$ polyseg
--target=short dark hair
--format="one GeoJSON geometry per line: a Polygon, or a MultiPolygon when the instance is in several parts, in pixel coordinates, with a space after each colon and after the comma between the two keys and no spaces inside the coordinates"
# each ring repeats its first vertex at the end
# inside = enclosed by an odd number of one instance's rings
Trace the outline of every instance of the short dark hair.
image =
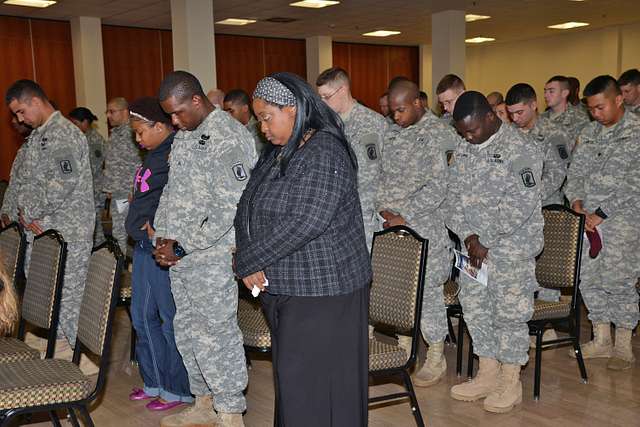
{"type": "Polygon", "coordinates": [[[161,83],[158,94],[159,101],[162,102],[171,97],[175,97],[179,101],[183,101],[194,96],[199,96],[204,99],[206,98],[201,85],[197,78],[191,73],[184,71],[174,71],[174,72],[167,74],[161,83]]]}
{"type": "Polygon", "coordinates": [[[437,86],[436,90],[436,94],[440,94],[450,89],[458,89],[463,91],[466,90],[464,82],[461,78],[454,74],[446,74],[440,81],[437,86]]]}
{"type": "Polygon", "coordinates": [[[8,105],[13,99],[20,100],[27,98],[37,97],[45,101],[49,101],[42,87],[37,83],[31,80],[26,79],[22,79],[13,83],[7,90],[5,97],[5,103],[8,105]]]}
{"type": "Polygon", "coordinates": [[[343,68],[337,67],[333,67],[323,71],[316,79],[316,86],[320,87],[333,82],[340,80],[347,83],[350,88],[351,83],[350,78],[347,72],[343,68]]]}
{"type": "Polygon", "coordinates": [[[419,91],[419,97],[420,99],[425,101],[428,102],[428,95],[423,91],[419,91]]]}
{"type": "Polygon", "coordinates": [[[84,107],[78,107],[69,112],[69,117],[77,120],[81,122],[87,120],[90,124],[98,119],[88,108],[84,107]]]}
{"type": "Polygon", "coordinates": [[[493,91],[486,96],[487,98],[491,96],[495,96],[497,99],[496,105],[500,105],[500,104],[504,103],[504,99],[503,95],[499,92],[497,91],[493,91]]]}
{"type": "Polygon", "coordinates": [[[468,117],[476,117],[484,115],[488,113],[492,113],[491,107],[486,98],[482,93],[475,91],[465,91],[456,101],[453,113],[453,117],[456,122],[464,119],[468,117]]]}
{"type": "Polygon", "coordinates": [[[401,93],[411,101],[418,99],[420,95],[419,87],[415,83],[408,80],[403,80],[395,83],[393,87],[390,88],[389,93],[389,98],[394,97],[401,93]]]}
{"type": "Polygon", "coordinates": [[[619,86],[615,78],[609,75],[601,75],[591,80],[585,87],[583,93],[585,97],[588,97],[603,93],[612,90],[616,95],[620,95],[621,91],[619,86]]]}
{"type": "Polygon", "coordinates": [[[557,75],[552,77],[546,82],[547,84],[555,81],[556,82],[560,83],[562,89],[570,90],[570,84],[569,79],[565,76],[559,75],[557,75]]]}
{"type": "Polygon", "coordinates": [[[225,96],[223,101],[224,103],[228,102],[235,103],[242,105],[250,105],[251,103],[248,93],[241,89],[231,89],[225,96]]]}
{"type": "Polygon", "coordinates": [[[640,71],[637,69],[629,69],[621,74],[617,82],[619,86],[631,84],[636,85],[640,85],[640,71]]]}
{"type": "Polygon", "coordinates": [[[518,83],[510,88],[506,95],[505,103],[508,106],[514,105],[520,103],[527,103],[537,100],[536,93],[533,87],[526,83],[518,83]]]}
{"type": "Polygon", "coordinates": [[[389,81],[387,93],[388,93],[397,85],[406,82],[410,82],[412,81],[408,78],[404,76],[395,76],[389,81]]]}

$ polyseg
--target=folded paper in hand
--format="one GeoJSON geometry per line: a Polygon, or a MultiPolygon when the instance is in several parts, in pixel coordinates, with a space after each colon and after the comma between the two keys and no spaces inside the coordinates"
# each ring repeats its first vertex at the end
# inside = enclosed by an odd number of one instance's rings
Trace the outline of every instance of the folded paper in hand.
{"type": "Polygon", "coordinates": [[[486,263],[482,263],[481,268],[479,269],[473,266],[470,261],[469,257],[454,249],[455,257],[455,267],[468,277],[472,279],[486,287],[488,282],[488,269],[486,263]]]}

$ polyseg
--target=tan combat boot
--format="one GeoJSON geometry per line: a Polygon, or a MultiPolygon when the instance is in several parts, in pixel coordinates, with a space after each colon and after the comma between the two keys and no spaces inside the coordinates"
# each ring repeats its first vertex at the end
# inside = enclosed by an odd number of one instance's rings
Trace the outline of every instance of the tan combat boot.
{"type": "Polygon", "coordinates": [[[480,357],[479,362],[479,368],[476,377],[469,381],[452,387],[450,393],[451,397],[456,400],[467,401],[474,401],[488,396],[497,386],[500,363],[496,360],[490,358],[480,357]]]}
{"type": "Polygon", "coordinates": [[[498,413],[505,413],[510,411],[518,404],[522,403],[522,384],[520,380],[521,365],[502,364],[498,378],[498,384],[495,390],[490,393],[484,401],[484,409],[489,412],[498,413]]]}
{"type": "MultiPolygon", "coordinates": [[[[598,324],[594,324],[594,339],[586,344],[581,346],[581,350],[583,359],[602,358],[611,358],[612,346],[610,328],[610,323],[600,323],[598,324]]],[[[577,357],[573,348],[569,350],[569,355],[574,358],[577,357]]]]}
{"type": "Polygon", "coordinates": [[[437,342],[429,345],[427,352],[426,360],[423,366],[415,375],[413,381],[414,385],[421,387],[428,387],[437,384],[446,373],[447,367],[446,359],[443,354],[444,346],[444,342],[437,342]]]}
{"type": "Polygon", "coordinates": [[[215,427],[218,423],[219,419],[213,409],[212,398],[209,394],[205,396],[197,396],[194,404],[179,413],[164,417],[161,421],[161,427],[215,427]]]}
{"type": "Polygon", "coordinates": [[[408,358],[411,354],[412,342],[412,337],[408,336],[400,335],[398,337],[398,346],[404,349],[408,358]]]}
{"type": "Polygon", "coordinates": [[[241,413],[225,413],[221,412],[218,414],[219,420],[219,427],[244,427],[243,417],[241,413]]]}
{"type": "Polygon", "coordinates": [[[61,359],[71,361],[73,356],[73,349],[66,338],[56,340],[54,355],[54,359],[61,359]]]}
{"type": "Polygon", "coordinates": [[[28,346],[40,352],[43,359],[46,354],[47,343],[47,339],[40,337],[29,331],[25,333],[24,341],[28,346]]]}
{"type": "Polygon", "coordinates": [[[618,370],[623,370],[630,369],[635,359],[632,350],[631,342],[632,334],[632,329],[616,328],[615,339],[615,345],[613,349],[613,353],[611,358],[607,364],[607,369],[618,370]]]}

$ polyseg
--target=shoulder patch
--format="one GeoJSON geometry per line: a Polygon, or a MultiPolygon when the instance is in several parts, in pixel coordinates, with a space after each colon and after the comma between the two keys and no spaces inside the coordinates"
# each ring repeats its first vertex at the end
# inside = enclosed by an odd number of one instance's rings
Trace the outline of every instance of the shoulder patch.
{"type": "Polygon", "coordinates": [[[378,159],[378,151],[376,145],[376,144],[371,143],[373,144],[367,144],[366,147],[367,157],[370,158],[368,159],[373,161],[378,159]]]}
{"type": "Polygon", "coordinates": [[[247,174],[244,166],[243,163],[237,163],[232,166],[232,171],[234,176],[237,181],[244,181],[248,178],[248,174],[247,174]]]}
{"type": "Polygon", "coordinates": [[[519,173],[522,180],[524,186],[528,188],[534,187],[536,186],[536,182],[535,177],[533,171],[529,168],[525,168],[519,171],[519,173]]]}
{"type": "Polygon", "coordinates": [[[60,164],[61,172],[64,174],[70,174],[74,171],[73,170],[72,164],[70,160],[62,160],[58,163],[60,164]]]}
{"type": "Polygon", "coordinates": [[[564,160],[568,159],[569,155],[568,151],[565,144],[557,144],[556,147],[559,155],[562,160],[564,160]]]}

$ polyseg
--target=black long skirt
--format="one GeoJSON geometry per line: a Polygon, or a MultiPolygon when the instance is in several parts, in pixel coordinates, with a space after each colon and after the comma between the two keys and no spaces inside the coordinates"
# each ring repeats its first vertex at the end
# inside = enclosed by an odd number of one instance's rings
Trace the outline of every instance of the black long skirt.
{"type": "Polygon", "coordinates": [[[261,298],[265,314],[271,326],[273,367],[277,418],[273,424],[277,427],[350,427],[366,426],[368,421],[368,341],[367,328],[369,288],[365,287],[350,294],[324,297],[303,297],[263,294],[261,298]]]}

